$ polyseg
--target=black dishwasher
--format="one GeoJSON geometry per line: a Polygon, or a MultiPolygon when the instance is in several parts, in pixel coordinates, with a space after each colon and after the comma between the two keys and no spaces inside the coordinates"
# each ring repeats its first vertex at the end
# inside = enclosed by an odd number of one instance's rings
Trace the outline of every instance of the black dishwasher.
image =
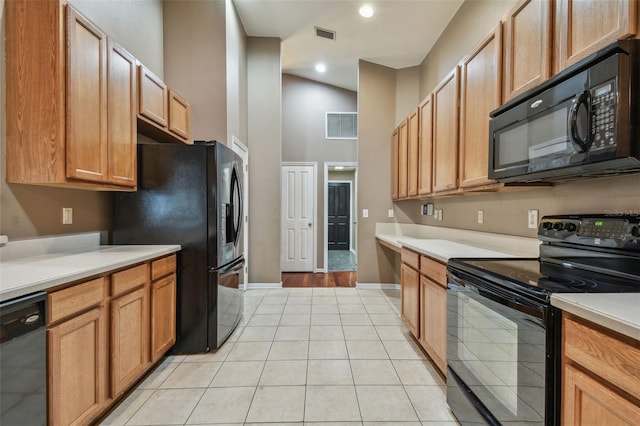
{"type": "Polygon", "coordinates": [[[45,425],[47,411],[46,388],[46,293],[40,292],[13,299],[0,303],[0,425],[45,425]]]}

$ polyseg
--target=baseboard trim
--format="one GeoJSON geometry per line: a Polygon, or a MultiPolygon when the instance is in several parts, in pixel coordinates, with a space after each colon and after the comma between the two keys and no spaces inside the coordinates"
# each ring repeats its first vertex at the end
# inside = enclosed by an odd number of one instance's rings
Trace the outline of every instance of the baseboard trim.
{"type": "Polygon", "coordinates": [[[393,290],[399,290],[401,289],[400,284],[386,283],[363,283],[357,282],[356,284],[356,288],[361,289],[372,289],[393,290]]]}
{"type": "Polygon", "coordinates": [[[277,283],[250,283],[248,284],[246,289],[248,290],[255,289],[279,289],[283,287],[281,282],[277,283]]]}

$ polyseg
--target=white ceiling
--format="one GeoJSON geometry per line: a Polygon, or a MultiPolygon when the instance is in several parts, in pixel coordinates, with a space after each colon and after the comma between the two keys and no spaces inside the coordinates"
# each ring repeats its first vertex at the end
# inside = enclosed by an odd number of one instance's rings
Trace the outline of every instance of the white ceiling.
{"type": "Polygon", "coordinates": [[[377,0],[367,1],[345,0],[233,0],[246,32],[248,36],[279,37],[282,41],[282,66],[283,72],[357,91],[357,68],[359,59],[398,69],[420,64],[464,0],[377,0]],[[316,37],[315,26],[337,32],[334,41],[316,37]],[[371,5],[376,13],[367,20],[359,15],[358,9],[365,4],[371,5]],[[326,63],[327,70],[323,75],[315,71],[315,65],[319,62],[326,63]]]}

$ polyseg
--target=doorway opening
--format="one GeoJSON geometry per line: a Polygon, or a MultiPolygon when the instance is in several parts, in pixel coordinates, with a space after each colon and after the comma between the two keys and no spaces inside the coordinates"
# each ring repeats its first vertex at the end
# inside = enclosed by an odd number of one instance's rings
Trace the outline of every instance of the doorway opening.
{"type": "Polygon", "coordinates": [[[337,271],[357,271],[357,163],[348,162],[327,162],[324,166],[324,270],[328,272],[337,271]]]}

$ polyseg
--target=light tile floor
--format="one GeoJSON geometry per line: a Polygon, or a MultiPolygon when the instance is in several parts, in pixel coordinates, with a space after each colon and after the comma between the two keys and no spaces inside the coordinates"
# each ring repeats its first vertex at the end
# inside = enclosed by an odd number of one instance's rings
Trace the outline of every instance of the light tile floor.
{"type": "Polygon", "coordinates": [[[168,357],[133,392],[101,425],[226,425],[235,424],[284,425],[458,425],[446,404],[444,383],[412,338],[399,317],[400,291],[345,288],[292,288],[288,289],[249,290],[245,294],[245,309],[240,325],[217,353],[168,357]]]}

